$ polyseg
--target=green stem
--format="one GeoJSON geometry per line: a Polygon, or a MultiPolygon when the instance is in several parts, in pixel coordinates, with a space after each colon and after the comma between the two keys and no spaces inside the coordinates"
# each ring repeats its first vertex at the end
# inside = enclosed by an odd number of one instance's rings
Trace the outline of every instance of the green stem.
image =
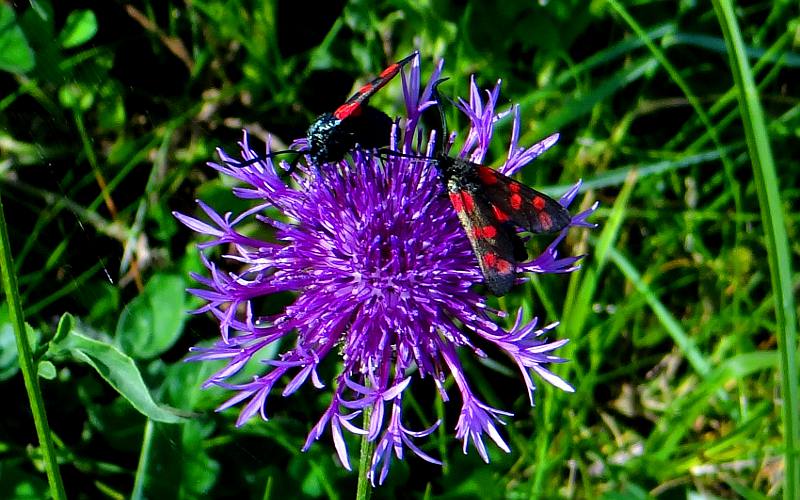
{"type": "Polygon", "coordinates": [[[3,288],[9,307],[10,319],[15,332],[19,362],[29,400],[50,487],[52,497],[57,500],[66,498],[48,423],[43,399],[38,381],[37,366],[33,359],[25,324],[13,260],[11,252],[6,221],[1,198],[0,201],[0,268],[2,272],[3,288]]]}
{"type": "MultiPolygon", "coordinates": [[[[356,500],[369,500],[372,490],[368,475],[370,468],[374,444],[373,442],[369,441],[367,433],[361,439],[359,466],[357,491],[356,496],[356,500]]],[[[370,421],[371,406],[364,407],[363,429],[368,430],[370,421]]]]}
{"type": "Polygon", "coordinates": [[[739,27],[731,0],[712,0],[724,37],[738,94],[739,108],[747,141],[765,235],[772,289],[776,306],[776,333],[781,366],[781,392],[785,455],[783,496],[787,499],[796,499],[800,493],[800,418],[798,414],[798,369],[795,356],[797,344],[795,301],[792,286],[791,259],[777,176],[766,125],[756,85],[746,55],[739,27]]]}
{"type": "Polygon", "coordinates": [[[147,466],[151,457],[153,438],[153,433],[154,421],[147,419],[144,430],[139,461],[137,468],[136,475],[134,479],[134,486],[131,495],[131,499],[136,500],[145,498],[145,481],[147,474],[147,466]]]}

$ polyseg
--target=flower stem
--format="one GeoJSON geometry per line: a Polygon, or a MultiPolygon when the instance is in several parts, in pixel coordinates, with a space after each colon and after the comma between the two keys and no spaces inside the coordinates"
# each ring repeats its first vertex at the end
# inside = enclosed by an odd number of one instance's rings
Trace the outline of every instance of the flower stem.
{"type": "MultiPolygon", "coordinates": [[[[368,434],[364,434],[361,438],[360,456],[359,463],[358,481],[356,497],[357,500],[369,500],[371,493],[371,487],[368,476],[374,445],[369,439],[368,434]]],[[[363,428],[368,431],[369,428],[371,410],[371,406],[366,406],[363,411],[363,428]]]]}
{"type": "Polygon", "coordinates": [[[0,200],[0,269],[2,273],[3,288],[9,307],[10,320],[14,329],[17,345],[19,362],[30,403],[35,426],[39,440],[41,452],[49,482],[52,497],[57,500],[65,499],[66,496],[59,470],[45,410],[44,403],[39,384],[36,364],[33,359],[25,324],[8,235],[8,231],[1,199],[0,200]]]}

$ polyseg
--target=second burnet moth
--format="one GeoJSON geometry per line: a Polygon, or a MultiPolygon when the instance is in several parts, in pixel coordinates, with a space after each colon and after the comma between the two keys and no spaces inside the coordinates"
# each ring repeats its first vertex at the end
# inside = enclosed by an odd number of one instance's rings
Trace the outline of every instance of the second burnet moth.
{"type": "Polygon", "coordinates": [[[364,149],[374,149],[388,144],[393,122],[389,116],[368,104],[369,99],[399,73],[401,69],[419,54],[416,52],[387,67],[376,77],[364,85],[343,104],[331,113],[325,113],[317,118],[310,126],[307,132],[307,138],[309,145],[308,155],[315,164],[340,161],[346,153],[352,150],[358,145],[364,149]]]}
{"type": "MultiPolygon", "coordinates": [[[[346,154],[358,146],[366,150],[379,148],[388,144],[393,122],[389,116],[368,104],[369,99],[399,73],[404,66],[418,56],[418,50],[410,55],[388,66],[376,77],[361,87],[347,101],[332,112],[325,113],[316,118],[309,127],[306,133],[308,149],[300,151],[296,150],[286,150],[269,153],[268,157],[290,153],[298,155],[306,154],[314,165],[341,161],[346,154]]],[[[263,156],[244,163],[242,166],[264,160],[263,156]]]]}
{"type": "Polygon", "coordinates": [[[571,217],[567,209],[554,199],[519,182],[489,167],[458,158],[449,157],[443,150],[446,140],[446,122],[437,86],[444,80],[438,80],[433,87],[433,95],[438,107],[441,123],[436,154],[434,160],[451,202],[465,231],[477,259],[487,287],[494,295],[504,295],[510,291],[516,278],[516,263],[526,258],[527,254],[523,242],[517,233],[516,227],[535,233],[555,233],[570,225],[571,217]]]}

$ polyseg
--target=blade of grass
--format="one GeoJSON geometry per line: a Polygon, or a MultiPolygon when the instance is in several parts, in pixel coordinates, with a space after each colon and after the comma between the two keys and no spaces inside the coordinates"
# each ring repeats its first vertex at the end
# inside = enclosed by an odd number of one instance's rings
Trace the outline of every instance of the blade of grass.
{"type": "MultiPolygon", "coordinates": [[[[607,259],[607,251],[617,240],[622,225],[626,217],[628,202],[638,179],[638,170],[630,169],[626,180],[616,199],[615,203],[598,239],[592,257],[594,266],[587,266],[582,270],[572,274],[562,316],[563,327],[565,332],[572,334],[578,334],[584,330],[588,318],[592,310],[591,304],[600,283],[600,279],[607,259]]],[[[561,353],[569,359],[576,348],[574,342],[567,345],[561,353]]]]}
{"type": "Polygon", "coordinates": [[[721,154],[720,159],[729,184],[729,190],[733,195],[734,204],[737,212],[742,212],[742,190],[734,172],[734,165],[720,139],[717,127],[711,120],[700,100],[678,70],[670,61],[662,49],[656,45],[652,39],[647,38],[647,32],[641,27],[633,16],[616,0],[609,0],[608,4],[628,25],[643,41],[654,57],[664,69],[671,79],[681,90],[700,121],[705,126],[706,131],[715,147],[721,154]]]}
{"type": "Polygon", "coordinates": [[[775,167],[763,112],[732,4],[729,0],[711,0],[723,33],[738,94],[739,106],[751,160],[764,228],[772,287],[776,305],[777,339],[780,357],[781,391],[785,453],[785,478],[783,495],[785,499],[796,499],[800,494],[800,462],[796,453],[800,445],[800,416],[798,412],[798,369],[795,356],[797,345],[795,302],[792,289],[790,256],[783,212],[775,167]]]}
{"type": "MultiPolygon", "coordinates": [[[[707,376],[688,391],[671,401],[645,443],[648,453],[656,462],[671,463],[675,460],[682,440],[690,432],[698,416],[708,414],[716,395],[725,390],[725,383],[732,380],[740,380],[760,371],[773,369],[777,364],[777,354],[773,351],[757,351],[729,358],[709,372],[707,376]]],[[[719,440],[712,445],[721,446],[726,440],[719,440]]],[[[737,432],[742,432],[741,426],[736,426],[737,432]]],[[[703,453],[709,452],[707,447],[703,453]]]]}
{"type": "Polygon", "coordinates": [[[54,499],[65,499],[66,495],[60,474],[54,446],[52,440],[37,372],[37,363],[34,361],[26,330],[24,317],[18,288],[2,201],[0,199],[0,268],[2,272],[3,289],[9,306],[9,314],[15,334],[18,351],[19,364],[23,375],[24,383],[29,400],[33,418],[40,445],[43,460],[50,487],[51,494],[54,499]]]}
{"type": "Polygon", "coordinates": [[[650,287],[646,279],[638,272],[630,261],[622,253],[610,246],[607,250],[607,256],[645,299],[655,314],[657,318],[696,372],[704,377],[710,372],[711,367],[707,359],[698,349],[695,343],[682,327],[678,321],[667,309],[650,287]]]}
{"type": "MultiPolygon", "coordinates": [[[[710,150],[705,152],[687,156],[682,156],[653,163],[641,163],[625,166],[599,173],[583,182],[579,192],[583,193],[591,190],[622,185],[631,171],[636,170],[637,180],[654,175],[659,175],[705,163],[718,161],[723,153],[717,150],[710,150]]],[[[570,188],[571,184],[561,184],[553,186],[547,186],[540,189],[545,193],[553,195],[563,192],[570,188]]],[[[724,152],[734,152],[740,150],[740,147],[730,146],[724,152]]]]}

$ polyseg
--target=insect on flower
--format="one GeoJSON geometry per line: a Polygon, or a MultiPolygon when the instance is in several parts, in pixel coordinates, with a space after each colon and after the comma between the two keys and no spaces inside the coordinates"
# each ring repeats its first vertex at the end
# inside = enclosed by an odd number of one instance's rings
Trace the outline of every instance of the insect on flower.
{"type": "Polygon", "coordinates": [[[308,155],[315,164],[339,161],[359,144],[363,149],[373,149],[386,145],[390,136],[392,124],[391,118],[383,112],[367,104],[370,97],[383,87],[400,72],[401,68],[419,54],[415,52],[384,69],[378,76],[363,86],[343,104],[332,113],[326,113],[320,116],[312,123],[307,132],[309,150],[308,155]]]}
{"type": "Polygon", "coordinates": [[[516,233],[515,225],[536,234],[557,232],[570,225],[571,217],[568,211],[557,201],[489,167],[460,158],[448,156],[445,152],[446,132],[446,123],[437,86],[447,79],[441,79],[434,83],[432,93],[439,111],[441,123],[438,133],[439,138],[434,159],[451,202],[470,242],[489,290],[496,295],[503,295],[509,292],[515,280],[516,262],[527,257],[523,241],[516,233]]]}
{"type": "MultiPolygon", "coordinates": [[[[270,153],[265,158],[270,158],[280,154],[294,153],[298,156],[291,165],[292,169],[302,154],[307,154],[314,165],[341,161],[348,152],[359,146],[363,149],[370,150],[384,146],[388,143],[393,122],[387,114],[369,105],[368,100],[397,75],[403,67],[420,54],[416,51],[410,55],[390,65],[376,77],[364,85],[343,104],[334,111],[321,114],[309,127],[306,134],[307,149],[303,150],[290,149],[270,153]]],[[[243,164],[243,166],[265,160],[263,156],[243,164]]]]}

